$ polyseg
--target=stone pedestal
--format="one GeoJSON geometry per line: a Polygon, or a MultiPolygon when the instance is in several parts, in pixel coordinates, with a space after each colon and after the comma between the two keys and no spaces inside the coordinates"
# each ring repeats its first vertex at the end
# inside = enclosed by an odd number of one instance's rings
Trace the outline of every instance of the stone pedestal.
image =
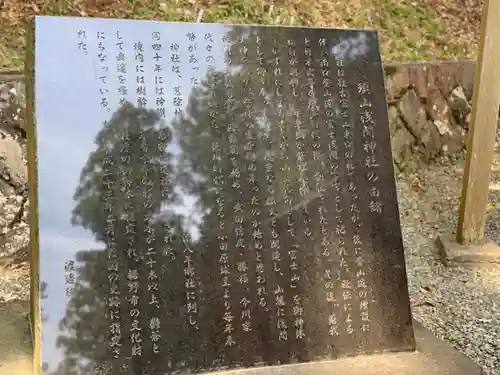
{"type": "Polygon", "coordinates": [[[481,368],[467,357],[453,348],[450,344],[438,339],[418,322],[413,320],[413,324],[417,346],[417,351],[411,352],[390,353],[368,356],[352,357],[338,360],[278,366],[263,367],[222,372],[217,374],[224,375],[327,375],[446,375],[485,375],[481,368]]]}
{"type": "Polygon", "coordinates": [[[437,237],[436,241],[442,261],[446,266],[461,265],[496,265],[500,266],[500,247],[492,242],[486,242],[481,245],[462,245],[456,241],[455,235],[442,234],[437,237]]]}

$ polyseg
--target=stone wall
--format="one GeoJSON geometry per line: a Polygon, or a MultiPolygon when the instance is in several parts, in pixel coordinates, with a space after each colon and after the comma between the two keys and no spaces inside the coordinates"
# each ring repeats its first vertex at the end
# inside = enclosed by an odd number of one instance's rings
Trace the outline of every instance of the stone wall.
{"type": "MultiPolygon", "coordinates": [[[[474,68],[473,62],[445,62],[441,63],[406,63],[385,65],[386,84],[393,154],[396,166],[403,170],[407,161],[417,159],[427,163],[440,156],[452,156],[463,151],[470,114],[470,100],[472,95],[474,68]]],[[[26,137],[24,119],[24,86],[22,78],[12,75],[0,75],[0,257],[13,254],[20,248],[23,254],[27,253],[28,235],[27,215],[28,205],[26,187],[26,137]]]]}
{"type": "MultiPolygon", "coordinates": [[[[0,258],[16,254],[16,259],[7,259],[11,261],[24,260],[28,253],[29,233],[27,213],[28,209],[26,151],[26,136],[24,118],[24,84],[22,79],[17,76],[0,76],[0,258]]],[[[1,261],[0,266],[7,262],[1,261]]]]}
{"type": "Polygon", "coordinates": [[[471,111],[471,102],[474,79],[474,62],[461,62],[412,63],[386,64],[384,68],[386,77],[385,81],[387,94],[389,118],[391,132],[393,157],[396,165],[402,168],[411,156],[416,156],[426,164],[437,157],[446,157],[460,155],[465,148],[466,137],[471,111]]]}

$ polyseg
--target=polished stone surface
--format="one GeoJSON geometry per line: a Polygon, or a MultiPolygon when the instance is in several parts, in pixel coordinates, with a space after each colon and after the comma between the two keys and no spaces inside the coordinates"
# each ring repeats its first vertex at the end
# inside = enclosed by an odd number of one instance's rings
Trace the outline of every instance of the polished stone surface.
{"type": "Polygon", "coordinates": [[[375,31],[313,29],[70,18],[36,17],[35,79],[38,167],[40,275],[43,290],[42,355],[44,374],[163,374],[187,370],[195,372],[321,360],[361,354],[414,349],[414,345],[378,41],[375,31]]]}

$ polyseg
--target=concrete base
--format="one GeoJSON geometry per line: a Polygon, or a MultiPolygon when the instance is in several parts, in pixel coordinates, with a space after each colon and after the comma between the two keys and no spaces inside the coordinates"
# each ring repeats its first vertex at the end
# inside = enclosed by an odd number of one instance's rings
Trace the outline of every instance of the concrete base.
{"type": "Polygon", "coordinates": [[[487,242],[482,245],[462,245],[457,242],[455,236],[453,235],[442,234],[437,237],[436,243],[438,247],[441,258],[444,264],[448,266],[469,264],[474,265],[500,265],[500,246],[498,246],[492,242],[487,242]]]}
{"type": "Polygon", "coordinates": [[[336,360],[310,363],[252,368],[220,372],[221,375],[352,375],[476,375],[484,375],[482,369],[465,356],[456,350],[449,344],[436,338],[418,322],[414,321],[414,328],[417,345],[417,351],[374,355],[370,356],[362,356],[336,360]]]}

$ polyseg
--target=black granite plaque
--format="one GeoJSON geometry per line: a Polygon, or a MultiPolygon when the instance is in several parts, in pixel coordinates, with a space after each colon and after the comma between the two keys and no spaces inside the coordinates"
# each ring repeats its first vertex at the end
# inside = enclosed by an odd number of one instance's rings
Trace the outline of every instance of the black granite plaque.
{"type": "Polygon", "coordinates": [[[391,153],[384,87],[377,35],[375,31],[150,22],[125,20],[37,17],[35,21],[34,98],[36,102],[38,223],[42,318],[42,359],[44,374],[167,374],[310,361],[386,351],[413,350],[414,344],[391,153]]]}

